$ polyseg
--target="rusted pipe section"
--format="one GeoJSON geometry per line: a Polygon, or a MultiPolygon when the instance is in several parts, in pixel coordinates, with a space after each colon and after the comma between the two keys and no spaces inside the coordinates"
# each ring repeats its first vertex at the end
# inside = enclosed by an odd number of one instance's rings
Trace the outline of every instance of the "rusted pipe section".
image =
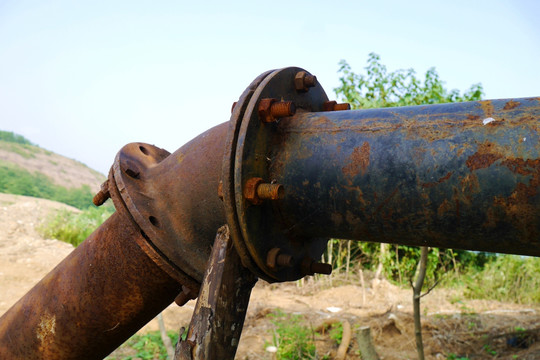
{"type": "Polygon", "coordinates": [[[228,128],[227,124],[222,124],[207,131],[171,154],[164,150],[149,144],[133,143],[124,146],[117,155],[111,171],[120,196],[115,205],[121,202],[145,235],[149,243],[160,255],[159,260],[161,264],[166,264],[182,275],[178,280],[183,284],[196,288],[202,281],[214,239],[216,230],[225,223],[225,219],[222,202],[217,193],[224,145],[228,128]]]}
{"type": "MultiPolygon", "coordinates": [[[[196,296],[203,278],[217,229],[225,223],[223,206],[218,195],[218,187],[228,124],[222,124],[202,134],[172,154],[149,144],[139,143],[128,144],[118,153],[108,178],[93,201],[99,206],[110,197],[118,211],[30,291],[0,318],[0,359],[102,359],[175,299],[179,305],[196,296]]],[[[242,96],[248,97],[268,72],[254,80],[242,96]]]]}
{"type": "Polygon", "coordinates": [[[285,187],[285,198],[279,203],[282,227],[305,238],[330,237],[421,246],[425,245],[540,256],[540,100],[535,98],[524,99],[483,101],[454,104],[340,112],[308,113],[283,120],[276,129],[276,139],[283,139],[271,151],[272,161],[269,165],[269,176],[285,187]]]}
{"type": "Polygon", "coordinates": [[[314,272],[311,266],[302,265],[319,258],[329,237],[422,246],[431,246],[540,256],[540,98],[511,99],[397,108],[345,111],[348,106],[329,101],[319,84],[299,92],[295,79],[306,75],[305,69],[285,68],[269,73],[246,102],[240,101],[243,110],[233,112],[223,171],[223,194],[229,226],[244,265],[268,281],[283,281],[297,279],[314,272]],[[296,104],[296,113],[269,124],[258,110],[268,98],[296,104]],[[255,202],[247,195],[254,179],[282,186],[282,196],[276,200],[255,202]],[[294,258],[293,266],[277,266],[269,259],[276,248],[294,258]]]}
{"type": "Polygon", "coordinates": [[[0,318],[0,359],[101,359],[119,346],[129,337],[177,298],[180,304],[196,296],[206,268],[216,229],[225,223],[222,204],[217,194],[218,181],[227,126],[224,124],[201,135],[172,154],[148,144],[136,143],[126,145],[118,154],[107,181],[101,189],[99,199],[101,203],[110,195],[118,211],[78,247],[60,264],[0,318]]]}
{"type": "Polygon", "coordinates": [[[141,248],[136,242],[146,241],[140,232],[130,221],[117,212],[112,216],[0,318],[0,359],[101,359],[115,349],[172,302],[181,289],[181,285],[162,270],[141,248]]]}

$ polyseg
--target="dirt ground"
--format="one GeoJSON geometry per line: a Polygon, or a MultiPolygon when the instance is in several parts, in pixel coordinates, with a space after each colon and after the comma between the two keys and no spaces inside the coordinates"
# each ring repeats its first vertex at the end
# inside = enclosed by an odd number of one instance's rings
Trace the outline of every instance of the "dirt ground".
{"type": "MultiPolygon", "coordinates": [[[[272,338],[272,323],[267,315],[277,308],[286,313],[303,314],[306,324],[315,328],[328,319],[346,320],[353,326],[353,334],[359,326],[370,326],[375,347],[381,359],[417,359],[412,318],[412,292],[408,289],[401,289],[385,281],[372,280],[367,273],[364,288],[358,276],[337,276],[316,281],[312,278],[299,282],[280,284],[269,284],[259,281],[253,291],[243,332],[236,359],[273,359],[273,354],[265,351],[265,344],[270,343],[272,338]]],[[[428,359],[445,359],[451,354],[472,359],[540,359],[540,304],[524,306],[493,301],[467,300],[456,290],[438,288],[422,299],[425,352],[428,359]],[[527,343],[514,341],[525,337],[527,343]]],[[[74,248],[70,245],[51,239],[43,239],[36,229],[51,211],[69,207],[52,201],[4,194],[0,194],[0,316],[74,248]]],[[[164,311],[163,315],[167,329],[176,331],[189,323],[195,302],[191,301],[181,308],[173,304],[164,311]]],[[[333,356],[338,346],[327,335],[315,337],[319,354],[333,356]]],[[[360,359],[356,340],[353,335],[347,359],[360,359]]],[[[158,330],[158,322],[154,319],[140,331],[158,330]]]]}

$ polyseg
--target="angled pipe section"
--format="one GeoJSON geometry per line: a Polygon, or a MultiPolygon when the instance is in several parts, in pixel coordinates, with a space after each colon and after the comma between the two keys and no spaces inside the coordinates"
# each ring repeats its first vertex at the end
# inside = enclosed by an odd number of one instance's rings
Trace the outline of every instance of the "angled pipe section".
{"type": "Polygon", "coordinates": [[[108,188],[103,191],[112,197],[117,211],[54,269],[0,318],[0,359],[101,359],[110,353],[175,300],[181,305],[198,293],[212,247],[216,229],[225,223],[223,208],[217,193],[227,124],[223,124],[201,135],[172,154],[148,144],[136,143],[127,145],[119,152],[109,175],[108,188]]]}

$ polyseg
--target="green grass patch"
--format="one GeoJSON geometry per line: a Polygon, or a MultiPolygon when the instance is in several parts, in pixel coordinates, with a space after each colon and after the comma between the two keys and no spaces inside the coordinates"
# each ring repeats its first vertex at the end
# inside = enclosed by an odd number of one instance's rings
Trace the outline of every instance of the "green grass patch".
{"type": "MultiPolygon", "coordinates": [[[[136,334],[129,339],[113,354],[105,358],[107,360],[127,360],[140,359],[144,360],[163,359],[167,359],[167,352],[160,335],[160,331],[155,331],[140,335],[136,334]],[[121,355],[115,355],[116,353],[121,355]]],[[[169,331],[167,333],[173,345],[177,343],[179,337],[177,332],[169,331]]]]}
{"type": "Polygon", "coordinates": [[[274,327],[272,335],[273,344],[277,349],[276,356],[278,360],[285,359],[291,360],[308,359],[316,359],[317,355],[314,338],[315,335],[314,330],[304,324],[305,321],[302,315],[284,313],[279,309],[268,315],[274,327]]]}
{"type": "Polygon", "coordinates": [[[526,304],[540,303],[540,278],[538,275],[540,272],[540,258],[534,257],[526,257],[514,255],[498,255],[495,260],[486,264],[483,270],[479,271],[467,276],[465,281],[466,289],[464,294],[467,298],[480,299],[488,299],[526,304]]]}
{"type": "Polygon", "coordinates": [[[13,164],[0,161],[0,192],[42,198],[61,202],[75,207],[80,209],[84,209],[93,206],[92,203],[93,194],[88,185],[84,185],[80,188],[70,189],[54,184],[52,180],[46,176],[38,172],[32,173],[13,164]]]}
{"type": "Polygon", "coordinates": [[[81,243],[114,212],[113,206],[103,206],[98,208],[96,207],[89,208],[79,213],[75,213],[71,211],[65,210],[60,211],[50,216],[46,221],[39,229],[40,232],[44,237],[57,239],[71,244],[77,246],[81,243]]]}
{"type": "Polygon", "coordinates": [[[34,158],[37,153],[41,153],[43,150],[36,146],[25,144],[12,143],[0,141],[0,149],[4,149],[6,151],[15,153],[27,159],[30,158],[34,158]]]}

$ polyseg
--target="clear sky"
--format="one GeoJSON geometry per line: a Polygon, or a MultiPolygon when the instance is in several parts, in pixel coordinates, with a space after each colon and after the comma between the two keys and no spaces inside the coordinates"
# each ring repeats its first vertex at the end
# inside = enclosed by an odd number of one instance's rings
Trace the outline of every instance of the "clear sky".
{"type": "Polygon", "coordinates": [[[540,96],[540,1],[461,1],[316,1],[146,1],[0,0],[0,129],[19,133],[45,148],[78,160],[106,174],[117,151],[128,142],[143,141],[173,151],[206,129],[228,120],[231,106],[251,80],[266,70],[288,66],[303,67],[316,75],[330,97],[336,97],[332,89],[338,85],[338,61],[345,58],[356,72],[362,71],[370,52],[378,53],[389,70],[413,67],[420,75],[434,65],[449,88],[466,89],[473,83],[482,82],[487,98],[540,96]]]}

